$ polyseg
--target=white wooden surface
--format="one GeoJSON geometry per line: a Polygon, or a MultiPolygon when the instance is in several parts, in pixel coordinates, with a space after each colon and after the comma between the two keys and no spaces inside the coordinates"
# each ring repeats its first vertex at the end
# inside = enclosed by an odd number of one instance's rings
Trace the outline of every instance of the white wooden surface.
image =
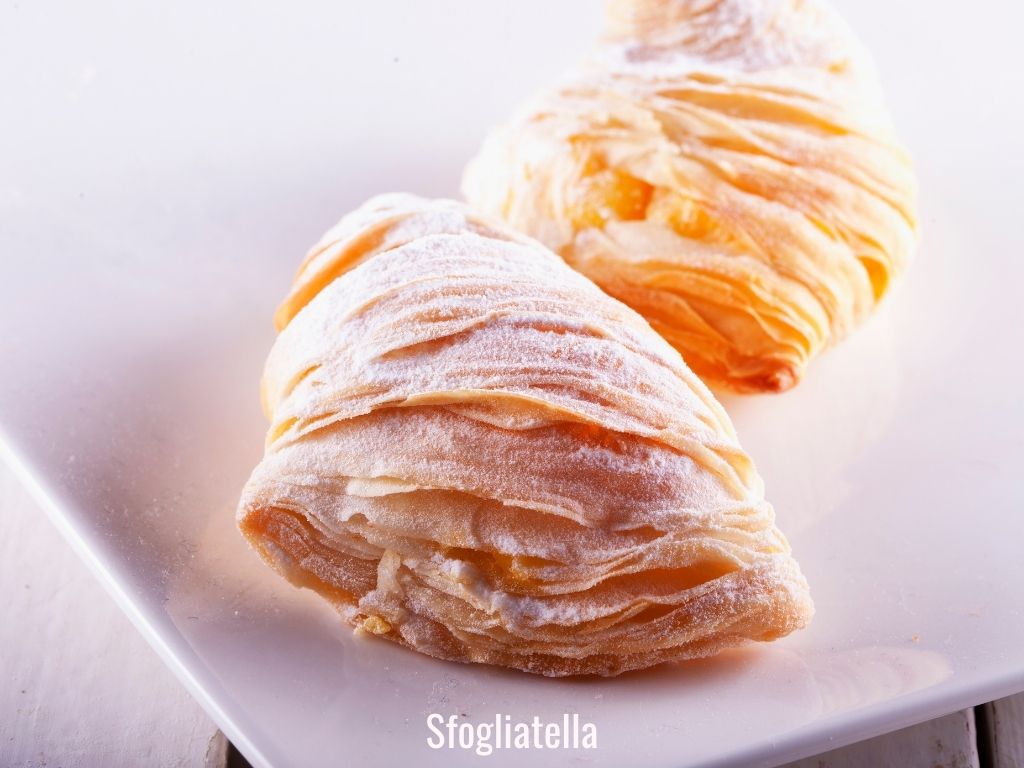
{"type": "Polygon", "coordinates": [[[987,729],[984,735],[988,752],[991,758],[991,768],[1021,768],[1024,764],[1024,693],[983,705],[987,729]]]}
{"type": "Polygon", "coordinates": [[[218,730],[152,651],[7,468],[0,461],[0,592],[3,596],[3,617],[0,621],[0,765],[9,768],[123,766],[206,766],[207,749],[218,730]]]}
{"type": "MultiPolygon", "coordinates": [[[[221,768],[227,763],[227,742],[154,654],[66,544],[7,467],[0,463],[0,593],[5,596],[5,618],[0,624],[0,765],[25,768],[134,765],[221,768]]],[[[968,710],[790,764],[782,768],[980,768],[979,751],[992,757],[990,768],[1024,768],[1024,694],[986,704],[980,734],[973,710],[968,710]]]]}

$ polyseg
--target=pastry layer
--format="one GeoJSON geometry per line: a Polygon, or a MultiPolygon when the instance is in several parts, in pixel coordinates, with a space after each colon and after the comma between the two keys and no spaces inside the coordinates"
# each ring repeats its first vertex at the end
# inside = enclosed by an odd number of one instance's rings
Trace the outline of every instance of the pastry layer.
{"type": "Polygon", "coordinates": [[[740,391],[782,391],[800,379],[809,358],[853,329],[887,292],[894,277],[903,271],[915,241],[914,180],[908,156],[894,136],[867,53],[833,12],[817,0],[608,0],[606,37],[583,69],[525,106],[511,122],[493,133],[466,171],[463,188],[470,203],[544,242],[608,292],[642,313],[703,379],[740,391]]]}
{"type": "Polygon", "coordinates": [[[806,623],[812,612],[807,586],[763,496],[762,483],[723,410],[674,350],[633,311],[606,295],[537,242],[510,233],[453,203],[392,195],[376,198],[346,218],[310,253],[276,318],[282,330],[266,364],[262,397],[271,422],[265,456],[246,485],[239,508],[239,527],[262,556],[293,583],[317,590],[357,627],[443,659],[499,664],[549,675],[614,674],[666,660],[702,656],[745,641],[774,639],[806,623]]]}

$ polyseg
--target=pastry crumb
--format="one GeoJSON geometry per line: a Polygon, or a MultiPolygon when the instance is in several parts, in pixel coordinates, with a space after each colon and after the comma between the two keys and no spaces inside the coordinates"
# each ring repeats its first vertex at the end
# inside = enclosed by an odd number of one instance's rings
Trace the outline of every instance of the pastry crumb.
{"type": "Polygon", "coordinates": [[[362,623],[359,628],[364,631],[376,635],[381,635],[389,633],[393,627],[385,620],[377,616],[368,616],[362,623]]]}

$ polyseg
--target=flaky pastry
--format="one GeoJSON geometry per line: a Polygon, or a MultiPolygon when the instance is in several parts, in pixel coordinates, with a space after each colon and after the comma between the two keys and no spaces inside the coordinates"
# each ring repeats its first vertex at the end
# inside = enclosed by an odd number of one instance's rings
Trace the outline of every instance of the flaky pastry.
{"type": "Polygon", "coordinates": [[[267,361],[261,393],[270,423],[265,455],[244,488],[238,514],[240,529],[265,560],[292,582],[325,596],[356,627],[442,659],[497,664],[552,676],[591,673],[611,675],[668,660],[705,656],[745,641],[775,639],[805,624],[813,611],[806,583],[763,495],[762,483],[722,408],[680,357],[637,313],[606,295],[542,245],[474,215],[458,203],[387,194],[347,216],[310,252],[276,318],[280,333],[267,361]]]}
{"type": "Polygon", "coordinates": [[[493,133],[465,172],[463,193],[474,206],[543,241],[605,290],[636,309],[679,351],[692,369],[708,382],[740,391],[781,391],[798,382],[810,357],[841,338],[870,312],[905,266],[915,240],[914,181],[908,157],[893,135],[869,57],[839,17],[817,0],[608,0],[605,38],[582,70],[530,103],[509,124],[493,133]]]}

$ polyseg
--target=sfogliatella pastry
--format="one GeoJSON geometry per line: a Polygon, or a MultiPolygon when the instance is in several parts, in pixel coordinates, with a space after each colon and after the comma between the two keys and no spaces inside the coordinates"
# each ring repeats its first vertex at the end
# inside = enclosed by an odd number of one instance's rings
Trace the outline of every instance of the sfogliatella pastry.
{"type": "Polygon", "coordinates": [[[839,17],[817,0],[608,0],[606,37],[584,69],[526,106],[512,122],[494,133],[464,174],[464,193],[476,207],[543,241],[612,295],[638,310],[704,380],[739,391],[782,391],[798,382],[810,357],[848,333],[876,305],[905,266],[915,240],[914,181],[908,157],[892,133],[869,57],[839,17]]]}
{"type": "Polygon", "coordinates": [[[636,313],[608,296],[538,243],[475,216],[457,203],[393,195],[376,198],[342,220],[310,253],[277,316],[280,333],[266,364],[262,392],[271,425],[264,457],[244,489],[237,518],[242,531],[263,558],[295,585],[311,588],[331,602],[354,626],[438,658],[503,665],[552,676],[588,673],[611,675],[667,660],[705,656],[745,641],[775,639],[807,623],[812,611],[807,585],[763,495],[762,483],[721,407],[670,346],[636,313]]]}

